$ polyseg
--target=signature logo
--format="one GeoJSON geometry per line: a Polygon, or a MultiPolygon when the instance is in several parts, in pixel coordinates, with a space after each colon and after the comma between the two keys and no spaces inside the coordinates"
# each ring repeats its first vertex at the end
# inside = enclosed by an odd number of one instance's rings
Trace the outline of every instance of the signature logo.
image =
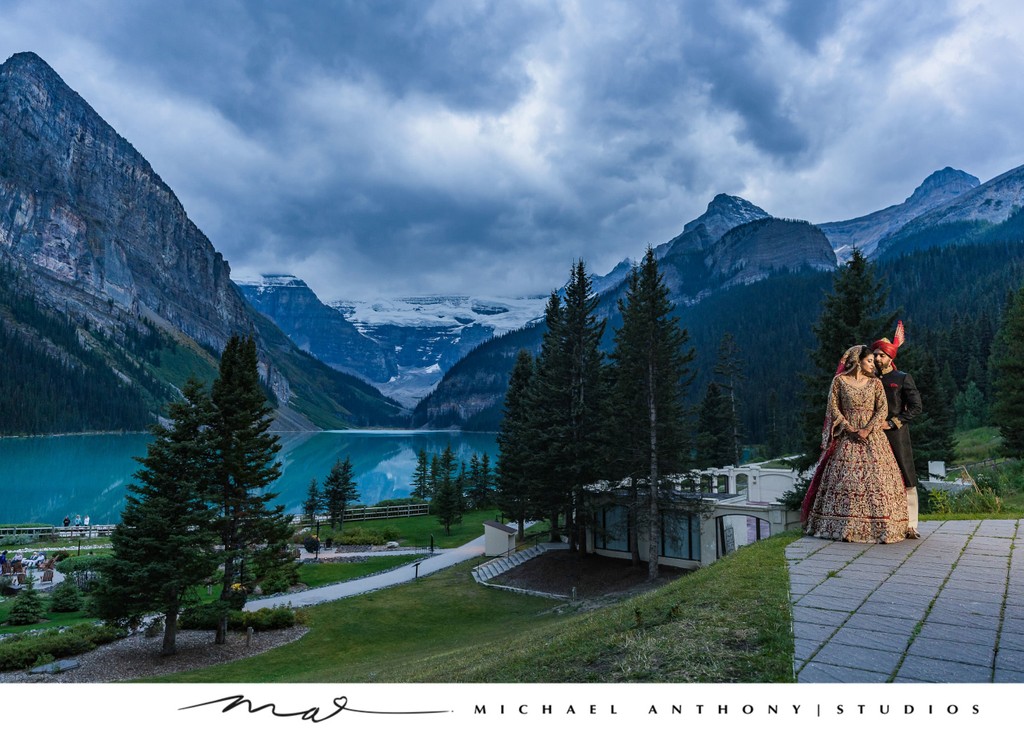
{"type": "Polygon", "coordinates": [[[244,695],[233,695],[183,707],[178,710],[186,710],[225,704],[219,712],[228,713],[239,707],[244,713],[254,714],[266,711],[273,716],[281,718],[298,717],[302,720],[317,724],[322,723],[343,712],[376,715],[418,715],[451,713],[451,710],[409,711],[379,711],[356,709],[350,706],[347,696],[337,696],[332,701],[333,709],[328,708],[324,711],[318,706],[296,711],[279,711],[275,702],[256,705],[244,695]]]}

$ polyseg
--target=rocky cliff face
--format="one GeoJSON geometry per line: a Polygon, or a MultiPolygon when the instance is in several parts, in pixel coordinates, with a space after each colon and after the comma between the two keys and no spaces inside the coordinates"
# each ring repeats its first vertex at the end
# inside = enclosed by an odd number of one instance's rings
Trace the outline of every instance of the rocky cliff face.
{"type": "Polygon", "coordinates": [[[220,349],[231,333],[252,327],[244,303],[231,284],[228,264],[187,216],[178,199],[131,144],[120,136],[37,55],[27,53],[15,55],[0,67],[0,162],[0,253],[27,265],[47,284],[38,294],[57,306],[91,314],[97,303],[115,306],[136,315],[148,313],[166,321],[199,342],[220,349]]]}
{"type": "Polygon", "coordinates": [[[970,222],[988,225],[1000,224],[1008,219],[1024,206],[1024,165],[998,176],[983,184],[976,186],[915,218],[883,239],[879,244],[879,251],[886,250],[899,240],[905,240],[930,229],[970,222]]]}
{"type": "Polygon", "coordinates": [[[261,279],[236,283],[250,303],[279,326],[299,348],[310,353],[332,368],[355,375],[372,383],[386,383],[398,374],[394,354],[363,334],[337,310],[323,303],[303,280],[290,275],[265,275],[261,279]]]}
{"type": "MultiPolygon", "coordinates": [[[[255,333],[259,342],[262,376],[280,403],[279,418],[296,428],[384,425],[399,418],[400,409],[368,385],[351,380],[338,380],[327,366],[306,357],[272,324],[258,316],[231,281],[228,264],[188,216],[175,195],[139,153],[109,125],[37,55],[23,52],[0,64],[0,264],[24,275],[32,290],[29,296],[42,306],[75,319],[125,351],[138,334],[159,330],[198,353],[201,345],[218,354],[232,333],[255,333]],[[319,414],[314,426],[307,418],[319,414]]],[[[136,355],[141,380],[168,378],[136,355]]]]}
{"type": "Polygon", "coordinates": [[[829,240],[840,261],[846,261],[856,247],[868,258],[872,258],[880,242],[898,231],[911,221],[943,206],[979,186],[980,182],[976,177],[951,167],[947,167],[930,175],[902,204],[894,205],[867,215],[846,221],[825,223],[817,225],[829,240]]]}
{"type": "Polygon", "coordinates": [[[720,287],[729,287],[761,280],[774,272],[798,270],[805,267],[821,270],[832,270],[837,266],[836,256],[826,236],[816,227],[805,222],[770,218],[758,220],[733,228],[718,240],[705,260],[710,272],[711,278],[720,282],[720,287]]]}

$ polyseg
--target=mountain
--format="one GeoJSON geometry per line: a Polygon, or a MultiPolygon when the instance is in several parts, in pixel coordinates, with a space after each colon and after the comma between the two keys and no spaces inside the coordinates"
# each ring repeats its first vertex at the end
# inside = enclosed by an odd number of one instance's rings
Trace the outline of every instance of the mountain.
{"type": "Polygon", "coordinates": [[[101,360],[153,415],[191,371],[207,377],[218,353],[232,333],[255,333],[259,342],[261,374],[277,405],[278,427],[300,429],[357,425],[395,425],[404,420],[401,408],[361,381],[338,374],[302,353],[272,323],[256,314],[230,279],[230,266],[191,220],[175,195],[134,147],[119,135],[36,54],[20,53],[0,65],[0,264],[19,286],[7,295],[9,307],[0,311],[3,329],[23,346],[53,363],[82,361],[85,351],[101,360]],[[73,324],[77,339],[58,343],[49,337],[53,323],[73,324]],[[39,318],[25,316],[29,307],[39,318]]]}
{"type": "MultiPolygon", "coordinates": [[[[878,246],[878,258],[891,258],[907,252],[958,242],[987,241],[1013,236],[1012,232],[989,232],[1016,219],[1024,205],[1024,166],[1020,166],[977,186],[915,218],[881,240],[878,246]]],[[[1011,225],[1010,230],[1020,230],[1011,225]]]]}
{"type": "Polygon", "coordinates": [[[372,383],[386,383],[399,373],[393,353],[362,333],[337,310],[323,303],[304,281],[291,275],[264,275],[258,280],[234,281],[249,302],[260,312],[272,320],[297,346],[336,370],[352,374],[372,383]]]}
{"type": "Polygon", "coordinates": [[[378,385],[382,392],[411,407],[429,393],[451,367],[478,345],[526,325],[542,316],[547,297],[508,298],[455,295],[451,296],[428,296],[382,299],[371,301],[338,301],[331,304],[364,334],[390,352],[397,365],[397,374],[386,384],[378,385]]]}
{"type": "MultiPolygon", "coordinates": [[[[820,230],[806,222],[776,219],[754,205],[737,197],[718,195],[709,205],[704,215],[686,225],[680,235],[655,249],[672,300],[680,307],[695,305],[713,295],[741,285],[747,285],[781,273],[830,271],[836,267],[836,258],[827,239],[820,230]]],[[[535,352],[539,349],[544,327],[537,323],[480,345],[449,371],[433,391],[417,405],[413,415],[413,424],[438,428],[456,426],[491,431],[498,426],[508,376],[519,348],[535,352]]],[[[609,276],[604,276],[596,314],[609,319],[608,341],[618,318],[617,303],[629,286],[625,279],[608,288],[609,276]]]]}
{"type": "Polygon", "coordinates": [[[854,248],[859,249],[865,257],[872,258],[881,241],[897,232],[910,222],[950,202],[979,186],[980,182],[976,177],[951,167],[947,167],[929,175],[902,204],[894,205],[861,217],[839,222],[830,222],[817,225],[829,240],[840,261],[848,260],[854,248]]]}

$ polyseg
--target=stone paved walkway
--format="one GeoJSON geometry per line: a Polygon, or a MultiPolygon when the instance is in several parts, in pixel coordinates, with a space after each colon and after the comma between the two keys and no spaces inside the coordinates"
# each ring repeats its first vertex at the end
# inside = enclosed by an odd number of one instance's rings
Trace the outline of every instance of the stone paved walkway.
{"type": "Polygon", "coordinates": [[[989,682],[1024,682],[1024,521],[1012,520],[922,522],[920,526],[921,539],[888,545],[868,545],[837,542],[805,537],[787,546],[795,640],[795,674],[798,682],[820,683],[933,682],[966,683],[989,682]]]}

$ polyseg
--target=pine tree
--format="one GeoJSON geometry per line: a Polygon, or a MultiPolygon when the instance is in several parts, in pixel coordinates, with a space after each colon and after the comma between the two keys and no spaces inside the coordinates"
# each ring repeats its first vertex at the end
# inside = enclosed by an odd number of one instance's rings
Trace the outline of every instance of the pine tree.
{"type": "Polygon", "coordinates": [[[733,335],[727,332],[723,335],[718,348],[718,358],[714,370],[720,390],[726,403],[726,429],[730,456],[724,465],[738,466],[742,459],[742,441],[743,433],[740,421],[740,410],[738,394],[739,385],[743,380],[743,361],[739,355],[739,349],[733,335]]]}
{"type": "Polygon", "coordinates": [[[434,502],[435,512],[441,525],[444,527],[446,535],[451,535],[451,525],[461,523],[464,506],[462,483],[456,474],[454,453],[450,445],[442,453],[438,461],[439,479],[435,494],[434,502]]]}
{"type": "Polygon", "coordinates": [[[213,530],[214,512],[208,501],[215,462],[214,435],[210,428],[214,421],[213,407],[199,382],[190,379],[183,388],[181,400],[168,406],[170,425],[152,427],[153,438],[131,485],[122,516],[111,537],[113,553],[103,573],[104,589],[95,598],[100,607],[101,616],[109,620],[131,620],[157,610],[164,615],[163,655],[175,654],[178,612],[189,600],[193,589],[212,574],[217,567],[216,534],[213,530]]]}
{"type": "Polygon", "coordinates": [[[607,468],[602,443],[606,404],[604,368],[605,358],[600,346],[605,327],[605,319],[598,319],[595,314],[598,299],[594,296],[590,277],[586,274],[585,263],[581,260],[574,264],[565,293],[565,303],[557,348],[561,351],[558,360],[562,368],[559,381],[548,387],[565,394],[565,424],[559,432],[561,440],[550,443],[549,459],[559,466],[567,492],[566,523],[570,549],[584,551],[587,513],[585,487],[603,477],[607,468]]]}
{"type": "Polygon", "coordinates": [[[354,471],[350,457],[346,456],[344,460],[337,460],[323,484],[324,490],[325,507],[332,529],[341,528],[343,524],[344,513],[348,505],[358,500],[359,495],[354,478],[354,471]]]}
{"type": "Polygon", "coordinates": [[[313,527],[316,522],[316,516],[320,514],[324,508],[324,498],[320,492],[316,478],[312,478],[307,491],[307,497],[303,504],[303,511],[310,526],[313,527]]]}
{"type": "Polygon", "coordinates": [[[910,425],[916,473],[921,478],[929,477],[928,466],[930,461],[950,461],[954,455],[955,449],[954,433],[955,419],[952,403],[952,393],[947,391],[953,388],[953,382],[947,366],[944,376],[940,375],[934,358],[930,352],[915,350],[901,356],[900,369],[912,374],[921,395],[923,411],[910,425]]]}
{"type": "Polygon", "coordinates": [[[11,605],[7,621],[11,625],[33,625],[40,621],[44,613],[43,603],[39,593],[34,587],[34,577],[30,573],[26,577],[26,582],[11,605]]]}
{"type": "Polygon", "coordinates": [[[413,473],[411,498],[420,502],[429,502],[432,495],[431,476],[429,458],[425,449],[421,449],[417,454],[417,463],[413,473]]]}
{"type": "Polygon", "coordinates": [[[718,384],[711,381],[707,386],[705,396],[701,403],[698,414],[695,460],[696,468],[723,467],[733,463],[735,446],[734,442],[733,423],[730,417],[731,406],[728,396],[722,393],[718,384]]]}
{"type": "Polygon", "coordinates": [[[689,366],[693,359],[693,349],[685,351],[688,335],[672,312],[672,305],[653,250],[649,247],[643,260],[633,271],[625,298],[618,303],[623,323],[615,336],[614,367],[616,416],[621,427],[620,440],[633,485],[647,494],[637,496],[636,521],[645,517],[648,531],[648,577],[657,578],[661,541],[661,499],[664,478],[684,467],[689,448],[685,425],[684,393],[692,378],[689,366]]]}
{"type": "Polygon", "coordinates": [[[481,459],[475,453],[471,456],[466,485],[466,495],[470,506],[474,509],[482,509],[492,505],[493,499],[491,470],[489,456],[485,453],[481,459]]]}
{"type": "Polygon", "coordinates": [[[1004,453],[1008,456],[1024,458],[1024,369],[1024,286],[1010,297],[993,344],[990,366],[992,375],[993,392],[992,417],[1002,436],[1004,453]]]}
{"type": "Polygon", "coordinates": [[[809,371],[801,375],[804,386],[802,394],[802,426],[804,453],[798,464],[805,468],[814,464],[820,454],[822,424],[829,387],[835,374],[837,364],[848,347],[860,344],[869,344],[890,332],[895,319],[895,313],[883,311],[888,293],[876,276],[874,268],[857,249],[850,260],[838,268],[833,278],[833,292],[826,295],[821,315],[813,328],[817,341],[816,348],[810,352],[808,363],[809,371]]]}
{"type": "Polygon", "coordinates": [[[529,455],[529,471],[538,512],[549,517],[551,542],[561,541],[559,519],[562,514],[570,515],[567,471],[561,461],[563,449],[569,442],[568,429],[570,409],[569,392],[564,388],[568,381],[567,357],[563,347],[564,311],[560,297],[553,291],[545,308],[545,329],[540,351],[535,363],[527,399],[526,413],[528,417],[523,432],[529,455]]]}
{"type": "Polygon", "coordinates": [[[531,470],[533,455],[528,433],[531,418],[529,402],[529,397],[533,375],[533,359],[526,350],[520,350],[510,377],[509,387],[504,400],[503,418],[496,440],[499,450],[497,465],[497,504],[502,513],[517,521],[519,539],[523,540],[525,536],[525,521],[533,509],[533,486],[531,470]]]}
{"type": "Polygon", "coordinates": [[[276,437],[270,433],[271,413],[260,385],[256,344],[252,337],[242,338],[236,335],[229,339],[221,358],[219,376],[214,382],[211,395],[215,410],[213,424],[216,455],[211,494],[218,511],[217,528],[223,550],[223,581],[220,604],[220,619],[215,640],[218,644],[226,643],[227,621],[230,608],[244,604],[247,585],[257,583],[262,576],[290,573],[285,549],[291,533],[290,524],[282,506],[267,506],[277,495],[262,490],[280,476],[280,463],[274,459],[281,446],[276,437]]]}

